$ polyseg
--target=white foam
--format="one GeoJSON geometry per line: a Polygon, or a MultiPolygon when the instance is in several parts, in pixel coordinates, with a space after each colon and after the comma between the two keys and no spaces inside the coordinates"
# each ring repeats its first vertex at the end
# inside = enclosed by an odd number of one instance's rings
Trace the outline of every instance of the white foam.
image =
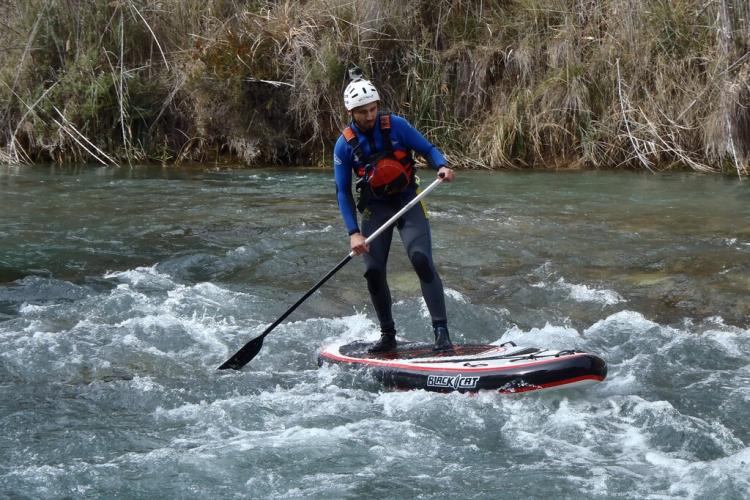
{"type": "Polygon", "coordinates": [[[299,331],[300,335],[307,335],[306,331],[309,326],[319,323],[325,328],[321,328],[329,333],[324,340],[325,343],[332,343],[337,342],[346,343],[369,338],[380,335],[379,329],[372,320],[363,312],[357,312],[353,315],[330,318],[309,318],[304,320],[289,322],[284,326],[299,331]]]}
{"type": "Polygon", "coordinates": [[[591,302],[606,305],[613,305],[627,301],[616,292],[608,289],[598,290],[583,284],[579,284],[567,283],[564,278],[559,278],[555,283],[551,284],[544,282],[530,285],[533,287],[567,291],[569,298],[577,302],[591,302]]]}
{"type": "Polygon", "coordinates": [[[533,449],[546,454],[545,466],[566,469],[576,465],[591,470],[591,474],[574,474],[571,479],[604,496],[623,494],[620,489],[611,490],[611,480],[628,478],[633,481],[632,496],[640,498],[676,495],[692,497],[706,495],[715,490],[716,480],[735,481],[741,476],[740,488],[723,491],[747,491],[748,483],[746,469],[750,454],[747,447],[718,422],[683,414],[667,401],[648,401],[637,396],[613,396],[606,402],[592,398],[580,399],[553,399],[545,394],[535,398],[497,398],[496,413],[506,420],[502,428],[504,435],[512,436],[507,445],[525,452],[533,449]],[[724,456],[715,460],[704,461],[696,457],[706,446],[717,446],[724,456]],[[662,490],[653,486],[662,483],[668,483],[662,490]]]}
{"type": "Polygon", "coordinates": [[[606,305],[614,305],[626,301],[616,292],[608,289],[600,290],[592,289],[585,285],[571,284],[569,285],[570,293],[570,298],[579,302],[591,302],[600,303],[606,305]]]}
{"type": "Polygon", "coordinates": [[[452,420],[458,421],[465,425],[477,430],[485,429],[486,421],[480,413],[483,404],[478,405],[473,401],[467,399],[466,395],[458,393],[440,394],[421,390],[417,391],[383,392],[378,395],[374,402],[382,408],[382,415],[390,419],[394,419],[398,421],[418,421],[431,419],[433,415],[450,415],[452,420]]]}
{"type": "MultiPolygon", "coordinates": [[[[432,219],[460,220],[467,218],[465,215],[454,212],[450,212],[437,210],[428,208],[428,217],[432,219]]],[[[429,203],[427,207],[430,207],[429,203]]]]}
{"type": "Polygon", "coordinates": [[[146,286],[165,289],[171,289],[175,284],[170,276],[156,271],[156,264],[148,267],[138,267],[132,270],[108,272],[102,276],[106,279],[114,279],[137,287],[142,286],[146,286]]]}
{"type": "Polygon", "coordinates": [[[599,330],[604,329],[612,329],[628,331],[645,331],[654,328],[661,328],[661,325],[646,318],[639,312],[626,310],[617,312],[608,316],[604,319],[596,322],[588,328],[584,330],[583,334],[588,335],[593,334],[599,330]]]}
{"type": "MultiPolygon", "coordinates": [[[[458,291],[449,288],[445,288],[444,292],[446,296],[460,303],[467,304],[468,300],[465,296],[458,291]]],[[[429,320],[431,319],[431,315],[427,306],[426,302],[423,297],[420,296],[419,301],[419,313],[422,318],[429,320]]],[[[401,300],[396,303],[396,305],[401,305],[405,304],[405,300],[401,300]]]]}
{"type": "Polygon", "coordinates": [[[429,320],[432,317],[427,306],[426,302],[423,297],[420,297],[419,302],[419,312],[421,318],[429,320]]]}
{"type": "Polygon", "coordinates": [[[140,392],[151,392],[160,390],[164,387],[157,383],[156,383],[152,377],[144,376],[135,376],[130,382],[131,387],[132,387],[140,392]]]}
{"type": "Polygon", "coordinates": [[[521,329],[515,325],[509,330],[503,334],[501,338],[491,344],[498,345],[508,341],[512,341],[520,345],[534,346],[552,349],[570,349],[582,344],[582,339],[580,333],[574,328],[570,327],[551,325],[548,321],[543,328],[533,328],[527,331],[521,329]]]}
{"type": "Polygon", "coordinates": [[[197,305],[209,307],[219,311],[231,310],[238,306],[245,306],[249,303],[253,303],[257,300],[255,297],[245,293],[226,289],[209,282],[203,282],[191,286],[179,285],[167,292],[167,299],[163,305],[173,310],[178,310],[186,305],[194,309],[197,305]]]}
{"type": "Polygon", "coordinates": [[[411,391],[407,392],[389,392],[378,394],[377,403],[382,406],[383,414],[387,417],[396,417],[400,418],[423,406],[435,396],[425,391],[411,391]]]}
{"type": "Polygon", "coordinates": [[[627,395],[635,393],[642,388],[638,374],[644,365],[648,365],[651,355],[639,354],[634,357],[621,361],[615,366],[608,366],[608,375],[606,381],[606,391],[608,395],[627,395]]]}
{"type": "Polygon", "coordinates": [[[334,384],[335,380],[342,374],[342,368],[339,364],[324,363],[316,372],[316,376],[319,387],[326,389],[331,389],[335,387],[334,384]]]}
{"type": "MultiPolygon", "coordinates": [[[[173,421],[184,421],[196,422],[201,421],[212,422],[216,422],[222,417],[226,415],[225,409],[226,401],[215,401],[209,404],[204,400],[197,403],[187,403],[177,407],[169,409],[165,409],[160,406],[155,409],[153,414],[155,418],[173,421]]],[[[251,398],[245,397],[232,401],[237,404],[246,402],[251,398]]]]}
{"type": "Polygon", "coordinates": [[[740,334],[732,331],[711,330],[703,332],[702,336],[713,342],[718,348],[731,355],[739,357],[748,355],[748,344],[746,341],[746,333],[740,334]]]}
{"type": "Polygon", "coordinates": [[[49,309],[57,307],[57,305],[38,305],[32,304],[24,303],[20,306],[19,311],[21,315],[35,315],[43,313],[49,309]]]}
{"type": "Polygon", "coordinates": [[[224,254],[228,257],[232,257],[237,256],[244,255],[248,253],[248,251],[247,247],[243,245],[236,248],[232,250],[229,250],[224,254]]]}
{"type": "MultiPolygon", "coordinates": [[[[294,231],[294,234],[300,235],[309,234],[315,234],[326,233],[330,232],[334,229],[332,225],[328,225],[322,228],[310,229],[301,229],[294,231]]],[[[306,227],[306,225],[303,221],[302,227],[306,227]]]]}
{"type": "Polygon", "coordinates": [[[444,292],[446,296],[460,303],[465,304],[469,302],[465,295],[458,291],[450,288],[445,288],[444,292]]]}

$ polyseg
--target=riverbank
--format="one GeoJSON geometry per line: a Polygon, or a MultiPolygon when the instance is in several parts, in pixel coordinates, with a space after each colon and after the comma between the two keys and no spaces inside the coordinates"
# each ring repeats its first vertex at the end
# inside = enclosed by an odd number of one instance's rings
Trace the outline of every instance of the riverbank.
{"type": "Polygon", "coordinates": [[[64,163],[97,162],[101,164],[215,162],[292,165],[331,164],[330,149],[346,120],[340,101],[348,63],[357,63],[377,82],[388,108],[404,115],[444,150],[454,165],[469,168],[577,168],[688,169],[745,176],[750,172],[750,22],[746,2],[739,0],[648,2],[640,0],[579,1],[565,0],[463,1],[304,2],[259,0],[240,7],[225,1],[130,0],[72,3],[53,0],[16,1],[1,8],[4,27],[0,35],[5,57],[0,66],[0,163],[64,163]]]}

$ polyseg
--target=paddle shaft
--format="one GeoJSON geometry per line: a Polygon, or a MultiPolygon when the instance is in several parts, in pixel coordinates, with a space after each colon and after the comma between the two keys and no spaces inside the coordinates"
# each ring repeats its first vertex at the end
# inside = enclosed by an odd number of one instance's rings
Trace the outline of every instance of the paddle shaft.
{"type": "MultiPolygon", "coordinates": [[[[402,216],[441,183],[443,179],[440,177],[434,181],[416,196],[372,234],[366,238],[365,244],[368,244],[375,239],[398,220],[402,216]]],[[[351,257],[355,256],[354,250],[348,255],[351,257]]]]}
{"type": "MultiPolygon", "coordinates": [[[[307,299],[343,267],[355,256],[356,252],[352,251],[343,259],[290,307],[276,320],[264,330],[262,334],[245,344],[240,350],[217,369],[232,369],[239,370],[255,357],[261,349],[264,338],[283,321],[307,299]]],[[[366,244],[368,244],[380,235],[442,182],[442,177],[439,177],[411,200],[393,216],[374,232],[366,238],[366,244]]]]}

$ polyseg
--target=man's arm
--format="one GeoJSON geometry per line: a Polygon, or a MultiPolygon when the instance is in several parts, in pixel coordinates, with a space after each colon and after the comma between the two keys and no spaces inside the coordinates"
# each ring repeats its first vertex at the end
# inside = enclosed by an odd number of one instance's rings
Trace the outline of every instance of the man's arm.
{"type": "Polygon", "coordinates": [[[354,198],[353,198],[351,185],[352,181],[352,158],[346,142],[340,137],[335,146],[334,151],[334,173],[338,204],[344,223],[349,234],[359,233],[359,228],[356,215],[354,198]]]}

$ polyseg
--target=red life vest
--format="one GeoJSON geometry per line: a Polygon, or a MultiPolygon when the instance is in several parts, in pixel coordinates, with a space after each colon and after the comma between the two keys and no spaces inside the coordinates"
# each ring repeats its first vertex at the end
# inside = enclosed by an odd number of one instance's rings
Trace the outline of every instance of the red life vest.
{"type": "Polygon", "coordinates": [[[414,182],[415,170],[415,163],[409,152],[399,149],[394,149],[390,137],[391,126],[390,119],[390,114],[384,114],[379,116],[380,122],[380,128],[385,149],[385,152],[376,152],[365,158],[362,152],[358,137],[351,126],[345,128],[342,135],[353,150],[357,176],[364,179],[372,195],[376,198],[382,198],[403,192],[408,186],[414,182]]]}

